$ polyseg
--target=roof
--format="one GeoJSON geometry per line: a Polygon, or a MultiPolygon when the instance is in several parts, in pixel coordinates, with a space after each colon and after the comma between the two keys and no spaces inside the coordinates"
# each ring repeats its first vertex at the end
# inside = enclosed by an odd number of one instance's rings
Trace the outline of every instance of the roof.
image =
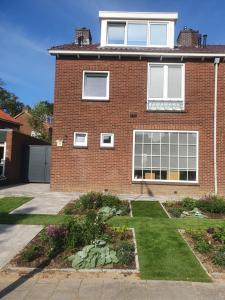
{"type": "Polygon", "coordinates": [[[21,116],[21,115],[26,114],[29,116],[31,116],[31,115],[28,110],[22,110],[21,112],[14,117],[16,119],[21,116]]]}
{"type": "Polygon", "coordinates": [[[110,19],[138,19],[138,20],[142,19],[147,20],[145,19],[158,20],[177,20],[178,16],[178,13],[176,12],[141,12],[113,11],[99,11],[99,18],[110,19]]]}
{"type": "Polygon", "coordinates": [[[136,54],[141,55],[141,54],[145,55],[147,54],[150,56],[154,54],[155,56],[159,55],[168,54],[168,56],[211,56],[215,56],[214,54],[225,57],[225,45],[208,45],[205,47],[181,47],[169,48],[137,47],[133,47],[117,46],[119,47],[112,46],[108,46],[102,47],[98,44],[84,45],[80,46],[74,43],[66,44],[53,47],[49,49],[49,53],[54,55],[55,54],[84,54],[88,55],[97,54],[111,55],[115,54],[128,55],[136,54]]]}
{"type": "Polygon", "coordinates": [[[12,117],[8,114],[6,113],[2,110],[0,110],[0,120],[4,121],[5,122],[13,123],[17,125],[21,125],[16,119],[12,117]]]}

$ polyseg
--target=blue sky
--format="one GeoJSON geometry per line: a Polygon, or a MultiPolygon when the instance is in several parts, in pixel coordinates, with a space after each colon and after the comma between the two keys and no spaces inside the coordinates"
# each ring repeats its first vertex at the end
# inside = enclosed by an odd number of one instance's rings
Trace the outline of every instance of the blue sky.
{"type": "Polygon", "coordinates": [[[0,0],[0,77],[6,84],[6,88],[17,95],[22,102],[31,105],[42,99],[52,101],[54,90],[54,58],[47,54],[47,49],[51,46],[63,43],[72,42],[74,37],[74,30],[76,27],[85,26],[91,29],[94,42],[98,42],[99,38],[99,33],[98,10],[149,11],[179,12],[179,18],[176,27],[176,36],[181,28],[185,25],[194,29],[198,29],[203,34],[208,34],[208,43],[213,44],[225,44],[225,37],[224,33],[225,27],[224,19],[225,1],[221,0],[214,1],[208,0],[203,1],[191,0],[110,0],[112,1],[104,0],[39,0],[35,1],[25,0],[16,1],[0,0]]]}

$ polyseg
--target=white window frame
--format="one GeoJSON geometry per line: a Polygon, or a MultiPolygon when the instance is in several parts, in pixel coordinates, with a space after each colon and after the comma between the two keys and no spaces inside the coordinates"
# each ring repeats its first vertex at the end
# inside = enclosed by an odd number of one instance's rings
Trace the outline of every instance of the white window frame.
{"type": "Polygon", "coordinates": [[[141,47],[168,48],[172,48],[171,45],[171,41],[169,41],[173,38],[170,36],[170,31],[172,30],[170,24],[172,22],[166,21],[156,21],[130,20],[108,20],[106,26],[106,46],[113,46],[118,47],[122,46],[129,47],[141,47]],[[147,34],[146,45],[142,45],[128,44],[128,24],[146,24],[147,26],[147,34]],[[166,41],[167,41],[166,45],[155,45],[150,43],[150,28],[151,24],[165,24],[167,27],[167,34],[166,41]],[[120,44],[118,44],[108,43],[108,24],[111,24],[109,23],[114,24],[118,23],[125,24],[125,30],[124,43],[120,44]]]}
{"type": "MultiPolygon", "coordinates": [[[[185,64],[181,63],[150,63],[148,64],[147,81],[147,100],[150,101],[180,101],[184,103],[185,101],[185,64]],[[164,80],[163,93],[164,96],[160,98],[150,97],[150,67],[152,66],[163,66],[164,68],[164,78],[166,78],[166,80],[164,80]],[[182,83],[181,90],[181,97],[179,98],[174,98],[168,97],[168,66],[171,66],[181,66],[181,85],[182,83]]],[[[147,110],[148,108],[148,103],[147,105],[147,110]]]]}
{"type": "Polygon", "coordinates": [[[109,99],[109,82],[110,72],[108,71],[101,71],[89,70],[85,70],[83,71],[82,88],[82,100],[87,100],[104,101],[108,101],[109,99]],[[107,74],[106,89],[106,95],[105,97],[101,97],[85,96],[85,91],[84,93],[85,85],[85,74],[95,74],[93,73],[100,74],[107,74]]]}
{"type": "Polygon", "coordinates": [[[86,132],[74,132],[74,147],[87,147],[88,143],[88,133],[86,132]],[[85,134],[85,142],[83,143],[76,143],[76,135],[77,135],[80,134],[85,134]]]}
{"type": "Polygon", "coordinates": [[[114,146],[114,133],[101,133],[100,138],[100,147],[103,148],[113,148],[114,146]],[[110,135],[111,137],[111,142],[110,144],[106,143],[103,142],[103,136],[105,135],[110,135]]]}
{"type": "Polygon", "coordinates": [[[6,142],[2,143],[0,143],[0,146],[4,148],[3,157],[3,158],[0,162],[1,166],[2,164],[3,169],[2,170],[2,174],[0,174],[0,176],[3,176],[4,178],[5,174],[5,169],[6,155],[6,142]]]}
{"type": "Polygon", "coordinates": [[[133,142],[132,161],[132,181],[135,182],[153,182],[172,183],[179,183],[179,185],[198,184],[199,182],[199,131],[171,130],[148,130],[144,129],[142,130],[133,130],[133,142]],[[194,181],[171,180],[154,179],[147,179],[141,178],[143,179],[138,179],[134,177],[134,167],[135,147],[135,133],[137,132],[162,132],[169,133],[167,132],[182,133],[195,133],[196,135],[196,153],[197,151],[196,158],[196,180],[194,181]]]}

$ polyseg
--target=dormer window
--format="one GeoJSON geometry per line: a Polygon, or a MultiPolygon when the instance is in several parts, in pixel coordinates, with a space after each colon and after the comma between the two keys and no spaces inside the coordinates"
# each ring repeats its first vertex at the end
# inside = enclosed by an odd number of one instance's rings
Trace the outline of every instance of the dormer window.
{"type": "Polygon", "coordinates": [[[142,22],[127,21],[125,22],[108,22],[107,29],[107,45],[135,46],[163,47],[168,47],[168,32],[167,28],[169,23],[163,22],[146,22],[148,21],[142,22]]]}

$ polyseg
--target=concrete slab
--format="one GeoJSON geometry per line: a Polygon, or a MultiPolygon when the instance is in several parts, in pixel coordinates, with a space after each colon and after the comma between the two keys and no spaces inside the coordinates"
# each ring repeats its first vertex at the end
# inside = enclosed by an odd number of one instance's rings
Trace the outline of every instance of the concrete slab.
{"type": "Polygon", "coordinates": [[[0,268],[1,268],[7,264],[16,254],[24,248],[27,244],[31,240],[42,230],[43,226],[35,225],[2,225],[1,223],[0,228],[0,268]]]}

